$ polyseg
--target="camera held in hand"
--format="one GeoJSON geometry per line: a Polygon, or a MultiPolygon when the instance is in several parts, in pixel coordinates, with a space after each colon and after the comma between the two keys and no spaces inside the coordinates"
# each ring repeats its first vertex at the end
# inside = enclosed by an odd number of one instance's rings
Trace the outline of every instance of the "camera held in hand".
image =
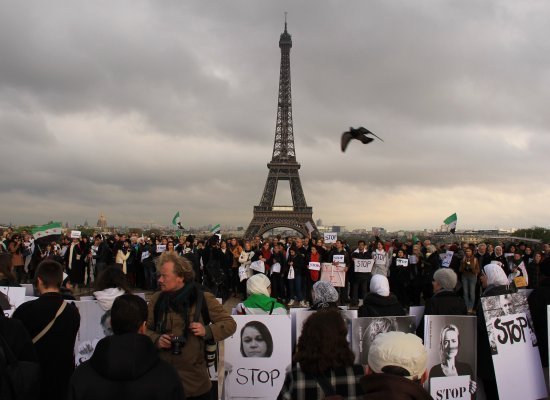
{"type": "Polygon", "coordinates": [[[185,345],[186,341],[185,337],[181,336],[173,336],[171,339],[171,353],[174,355],[180,355],[181,353],[181,348],[185,345]]]}

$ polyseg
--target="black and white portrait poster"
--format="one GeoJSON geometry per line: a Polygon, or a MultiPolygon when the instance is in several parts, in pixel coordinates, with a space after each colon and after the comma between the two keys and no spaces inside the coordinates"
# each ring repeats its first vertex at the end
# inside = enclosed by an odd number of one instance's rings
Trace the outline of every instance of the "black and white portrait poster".
{"type": "Polygon", "coordinates": [[[442,316],[426,315],[424,321],[425,325],[424,344],[428,354],[427,368],[429,377],[425,384],[426,388],[434,399],[444,399],[469,400],[474,398],[477,391],[476,375],[477,339],[477,320],[475,316],[442,316]]]}
{"type": "Polygon", "coordinates": [[[517,399],[526,400],[546,398],[547,392],[541,362],[527,300],[523,292],[505,295],[485,297],[481,299],[491,350],[499,395],[500,399],[517,399]]]}
{"type": "MultiPolygon", "coordinates": [[[[295,329],[296,345],[301,334],[302,330],[305,322],[310,316],[316,312],[305,309],[302,309],[296,313],[295,315],[296,317],[295,329]]],[[[345,310],[341,309],[341,314],[345,321],[348,328],[348,333],[347,338],[350,345],[352,340],[351,333],[351,326],[352,320],[357,318],[358,310],[345,310]]]]}
{"type": "Polygon", "coordinates": [[[25,296],[25,288],[21,287],[12,287],[0,286],[0,292],[4,295],[0,303],[2,307],[2,311],[6,317],[11,317],[11,316],[17,307],[26,301],[25,296]]]}
{"type": "Polygon", "coordinates": [[[225,355],[224,363],[225,369],[224,397],[226,400],[233,399],[276,399],[284,382],[286,369],[291,363],[291,320],[289,315],[239,315],[234,317],[237,324],[237,331],[224,341],[225,355]]]}
{"type": "Polygon", "coordinates": [[[110,311],[104,311],[95,300],[89,300],[85,301],[76,301],[74,302],[78,309],[81,317],[80,325],[75,344],[75,362],[77,366],[91,357],[99,340],[108,335],[112,334],[110,318],[110,311]]]}
{"type": "Polygon", "coordinates": [[[355,355],[355,363],[367,365],[368,361],[368,352],[370,345],[378,334],[393,331],[399,331],[407,333],[415,333],[416,329],[415,316],[396,316],[394,317],[367,317],[357,318],[352,320],[352,349],[355,355]]]}

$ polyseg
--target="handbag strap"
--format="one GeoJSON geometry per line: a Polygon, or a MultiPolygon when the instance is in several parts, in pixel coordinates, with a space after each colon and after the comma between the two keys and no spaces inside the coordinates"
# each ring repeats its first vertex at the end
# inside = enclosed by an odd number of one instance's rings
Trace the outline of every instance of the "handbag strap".
{"type": "Polygon", "coordinates": [[[57,312],[52,320],[45,326],[43,330],[36,335],[32,340],[33,344],[34,344],[40,340],[51,328],[55,322],[56,320],[61,314],[64,310],[67,304],[67,303],[64,299],[63,301],[57,312]]]}

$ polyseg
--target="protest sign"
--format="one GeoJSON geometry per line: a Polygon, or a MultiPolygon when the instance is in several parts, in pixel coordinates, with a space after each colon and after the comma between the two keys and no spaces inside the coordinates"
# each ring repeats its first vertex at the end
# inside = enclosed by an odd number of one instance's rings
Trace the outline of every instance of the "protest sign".
{"type": "Polygon", "coordinates": [[[72,229],[70,236],[73,240],[74,238],[78,239],[81,238],[81,231],[73,230],[72,229]]]}
{"type": "Polygon", "coordinates": [[[408,267],[409,260],[405,258],[397,258],[396,261],[396,266],[407,267],[408,267]]]}
{"type": "Polygon", "coordinates": [[[5,301],[8,304],[2,304],[2,311],[6,317],[10,317],[18,306],[25,302],[25,293],[26,289],[23,287],[12,287],[0,286],[0,292],[6,296],[5,301]]]}
{"type": "Polygon", "coordinates": [[[442,261],[442,267],[447,268],[450,266],[454,253],[453,251],[446,251],[446,252],[442,261]]]}
{"type": "Polygon", "coordinates": [[[148,258],[150,255],[149,251],[144,251],[141,255],[141,259],[142,263],[146,258],[148,258]]]}
{"type": "Polygon", "coordinates": [[[225,399],[245,398],[264,399],[275,399],[281,390],[285,376],[285,371],[291,362],[291,318],[286,315],[243,315],[234,317],[238,327],[235,334],[225,340],[224,344],[225,350],[225,357],[224,361],[226,378],[224,385],[225,399]]]}
{"type": "Polygon", "coordinates": [[[322,263],[321,268],[321,280],[330,282],[334,287],[345,287],[345,267],[338,266],[338,267],[330,263],[322,263]]]}
{"type": "Polygon", "coordinates": [[[484,297],[481,300],[489,341],[500,399],[517,399],[528,400],[546,398],[547,392],[536,338],[526,297],[522,292],[504,295],[484,297]],[[510,368],[513,364],[514,374],[514,379],[510,379],[510,368]]]}
{"type": "Polygon", "coordinates": [[[157,253],[161,253],[166,251],[166,245],[157,245],[156,247],[156,251],[157,253]]]}
{"type": "Polygon", "coordinates": [[[470,400],[475,392],[475,385],[470,385],[470,381],[476,381],[477,333],[476,316],[456,316],[426,315],[424,320],[425,324],[424,331],[424,344],[428,354],[427,370],[429,371],[429,380],[424,384],[434,399],[439,398],[459,399],[470,400]]]}
{"type": "Polygon", "coordinates": [[[324,242],[328,244],[335,243],[337,239],[337,233],[333,232],[325,232],[324,235],[324,242]]]}
{"type": "Polygon", "coordinates": [[[354,272],[363,273],[370,273],[372,270],[374,264],[374,260],[372,259],[354,259],[354,272]]]}
{"type": "Polygon", "coordinates": [[[337,255],[333,255],[332,263],[344,264],[345,262],[345,255],[343,254],[339,254],[341,255],[335,254],[337,255]]]}
{"type": "Polygon", "coordinates": [[[255,261],[250,264],[250,269],[254,270],[261,273],[265,273],[265,266],[263,261],[259,260],[255,261]]]}
{"type": "Polygon", "coordinates": [[[280,263],[274,263],[271,268],[271,272],[274,273],[280,273],[281,271],[281,267],[280,263]]]}
{"type": "Polygon", "coordinates": [[[77,307],[81,316],[80,326],[75,343],[75,365],[78,365],[87,360],[91,357],[99,340],[108,335],[112,335],[110,316],[110,311],[104,311],[96,300],[87,301],[75,301],[74,303],[77,307]]]}
{"type": "Polygon", "coordinates": [[[372,342],[378,334],[393,331],[399,331],[407,333],[415,333],[416,327],[413,316],[394,316],[390,317],[371,317],[357,318],[352,320],[352,349],[355,355],[355,363],[367,365],[368,355],[368,351],[372,342]]]}
{"type": "Polygon", "coordinates": [[[470,377],[467,375],[461,375],[457,376],[442,377],[430,378],[430,394],[434,400],[471,400],[472,396],[469,389],[470,387],[470,377]]]}
{"type": "Polygon", "coordinates": [[[321,267],[321,264],[318,262],[309,262],[308,267],[309,270],[312,270],[319,271],[321,267]]]}
{"type": "Polygon", "coordinates": [[[308,233],[312,233],[315,230],[312,224],[310,223],[312,222],[306,221],[305,225],[308,231],[308,233]]]}
{"type": "Polygon", "coordinates": [[[418,260],[416,255],[409,255],[408,258],[410,264],[417,264],[418,260]]]}

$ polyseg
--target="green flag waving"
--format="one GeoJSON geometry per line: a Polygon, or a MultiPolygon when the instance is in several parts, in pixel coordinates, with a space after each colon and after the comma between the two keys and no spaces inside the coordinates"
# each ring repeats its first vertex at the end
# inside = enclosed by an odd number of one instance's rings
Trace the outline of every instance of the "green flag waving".
{"type": "Polygon", "coordinates": [[[457,214],[455,213],[448,217],[443,221],[448,227],[449,232],[450,232],[454,234],[456,229],[457,221],[457,214]]]}

